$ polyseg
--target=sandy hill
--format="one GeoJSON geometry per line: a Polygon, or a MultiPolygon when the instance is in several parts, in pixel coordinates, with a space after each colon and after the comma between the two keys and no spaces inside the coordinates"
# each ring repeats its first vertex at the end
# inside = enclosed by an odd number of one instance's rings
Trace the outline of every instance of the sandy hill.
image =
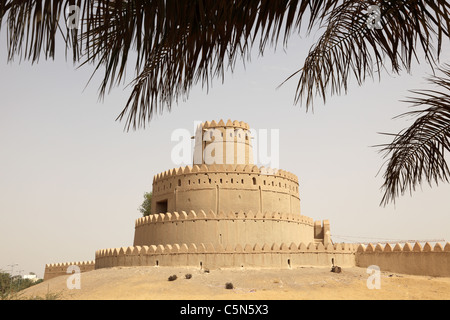
{"type": "Polygon", "coordinates": [[[22,291],[21,298],[44,297],[48,293],[55,295],[60,299],[90,300],[95,299],[107,300],[124,299],[195,300],[230,300],[247,299],[251,300],[334,299],[450,299],[450,278],[439,278],[404,275],[385,272],[381,272],[381,290],[369,290],[367,286],[368,275],[365,268],[344,268],[341,273],[333,273],[327,268],[308,267],[282,270],[266,269],[228,269],[205,271],[197,268],[163,267],[117,267],[92,271],[81,274],[81,289],[68,290],[67,285],[68,276],[61,276],[44,282],[22,291]],[[225,284],[229,282],[233,284],[234,289],[226,289],[225,284]],[[167,281],[171,275],[178,275],[175,281],[167,281]],[[191,274],[192,278],[186,279],[185,274],[191,274]]]}

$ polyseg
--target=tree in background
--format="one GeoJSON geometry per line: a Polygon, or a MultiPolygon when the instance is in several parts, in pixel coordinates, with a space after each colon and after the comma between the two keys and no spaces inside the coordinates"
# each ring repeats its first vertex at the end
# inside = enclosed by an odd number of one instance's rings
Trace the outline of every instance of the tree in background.
{"type": "Polygon", "coordinates": [[[151,213],[152,191],[144,194],[144,200],[139,209],[139,210],[142,214],[144,217],[150,215],[151,213]]]}
{"type": "Polygon", "coordinates": [[[24,279],[20,276],[12,276],[8,273],[0,270],[0,300],[15,299],[19,297],[18,293],[22,290],[42,282],[43,278],[36,281],[29,279],[24,279]]]}

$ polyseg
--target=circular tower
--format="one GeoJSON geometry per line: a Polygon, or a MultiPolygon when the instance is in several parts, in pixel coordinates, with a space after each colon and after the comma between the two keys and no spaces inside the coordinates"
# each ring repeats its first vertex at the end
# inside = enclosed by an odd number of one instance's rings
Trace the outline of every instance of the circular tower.
{"type": "Polygon", "coordinates": [[[203,123],[196,129],[193,166],[172,169],[155,176],[153,181],[152,212],[150,216],[138,219],[136,223],[134,246],[143,246],[188,243],[198,244],[205,243],[226,246],[272,243],[307,243],[321,241],[317,238],[321,230],[314,226],[313,219],[300,215],[300,203],[298,178],[290,172],[279,170],[272,172],[253,164],[253,151],[249,125],[243,122],[221,120],[203,123]]]}
{"type": "Polygon", "coordinates": [[[250,129],[248,123],[228,120],[226,124],[222,119],[218,123],[215,121],[203,123],[197,127],[195,138],[194,156],[193,165],[200,165],[204,164],[208,165],[217,164],[253,164],[253,150],[251,140],[252,139],[250,129]]]}

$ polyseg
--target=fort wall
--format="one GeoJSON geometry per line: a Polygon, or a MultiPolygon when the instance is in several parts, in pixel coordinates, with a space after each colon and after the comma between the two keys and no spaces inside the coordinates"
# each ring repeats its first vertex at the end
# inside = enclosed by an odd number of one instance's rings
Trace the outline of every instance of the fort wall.
{"type": "Polygon", "coordinates": [[[46,264],[45,266],[44,277],[44,281],[60,276],[65,275],[69,276],[71,274],[67,272],[68,267],[74,265],[79,267],[81,273],[91,271],[95,269],[95,261],[84,261],[82,262],[74,262],[64,263],[46,264]]]}
{"type": "Polygon", "coordinates": [[[195,132],[194,165],[169,170],[156,175],[153,180],[152,209],[151,215],[136,220],[133,247],[96,250],[95,261],[49,264],[45,266],[44,280],[67,274],[67,268],[71,265],[76,265],[84,272],[96,269],[123,266],[188,266],[213,269],[220,268],[292,268],[306,266],[368,267],[375,264],[382,271],[419,275],[450,277],[450,242],[443,247],[439,242],[433,247],[429,244],[382,245],[332,244],[329,220],[315,221],[300,214],[299,180],[295,174],[282,170],[272,170],[254,165],[250,126],[244,122],[220,120],[202,123],[195,132]]]}
{"type": "Polygon", "coordinates": [[[419,243],[413,245],[408,243],[404,245],[378,244],[361,245],[344,243],[335,244],[311,243],[307,244],[303,243],[292,243],[288,245],[284,243],[245,245],[214,245],[210,243],[171,244],[127,247],[97,250],[95,254],[95,261],[49,264],[45,266],[44,280],[48,280],[58,276],[67,275],[67,268],[71,265],[79,265],[81,273],[96,269],[123,266],[186,266],[212,269],[223,268],[291,268],[307,266],[330,267],[334,264],[343,267],[359,267],[366,268],[372,265],[378,266],[382,272],[441,277],[450,277],[450,242],[443,246],[438,243],[433,247],[428,243],[422,247],[419,243]]]}
{"type": "Polygon", "coordinates": [[[357,250],[355,258],[356,267],[368,267],[372,265],[378,266],[381,271],[393,272],[414,275],[421,275],[441,277],[450,277],[450,242],[443,247],[439,242],[433,247],[427,242],[423,247],[419,242],[412,245],[408,242],[403,246],[397,243],[393,246],[389,244],[384,245],[378,244],[360,245],[357,250]]]}
{"type": "MultiPolygon", "coordinates": [[[[230,211],[226,213],[222,212],[217,214],[211,210],[207,212],[201,210],[197,212],[192,210],[188,212],[180,212],[155,214],[137,219],[135,225],[135,231],[134,246],[152,245],[178,243],[210,243],[214,245],[244,245],[248,243],[262,243],[267,242],[272,243],[291,242],[298,243],[303,242],[308,243],[314,241],[314,222],[311,218],[297,214],[273,212],[269,213],[253,212],[245,212],[241,210],[237,212],[230,211]]],[[[316,238],[319,242],[324,242],[323,238],[316,238]]],[[[324,226],[330,225],[324,220],[324,226]]]]}
{"type": "Polygon", "coordinates": [[[300,201],[298,187],[298,179],[294,174],[281,170],[271,172],[263,167],[259,168],[254,165],[195,165],[169,170],[155,176],[153,181],[152,210],[153,215],[159,213],[188,211],[193,210],[197,211],[201,210],[218,212],[223,211],[237,211],[283,212],[300,214],[300,201]]]}
{"type": "Polygon", "coordinates": [[[316,266],[331,267],[332,263],[347,267],[355,266],[355,246],[346,244],[329,245],[325,247],[322,243],[298,244],[293,243],[289,245],[283,244],[241,245],[233,246],[229,245],[225,246],[200,243],[202,244],[183,244],[140,246],[98,250],[96,254],[96,269],[123,266],[186,266],[213,269],[222,268],[249,268],[253,267],[262,268],[293,268],[301,266],[316,266]]]}

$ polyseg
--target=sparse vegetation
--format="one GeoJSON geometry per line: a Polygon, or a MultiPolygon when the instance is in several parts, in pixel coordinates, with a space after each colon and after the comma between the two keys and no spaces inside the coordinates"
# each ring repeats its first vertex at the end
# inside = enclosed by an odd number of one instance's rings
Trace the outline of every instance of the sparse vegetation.
{"type": "Polygon", "coordinates": [[[229,282],[225,284],[225,289],[233,289],[234,287],[232,283],[230,282],[229,282]]]}
{"type": "Polygon", "coordinates": [[[191,279],[192,278],[192,274],[186,274],[185,277],[187,279],[191,279]]]}
{"type": "Polygon", "coordinates": [[[0,300],[11,300],[20,299],[20,291],[21,291],[29,287],[37,284],[42,282],[43,280],[41,279],[37,281],[33,281],[29,279],[24,279],[19,276],[12,276],[8,273],[0,270],[0,300]]]}
{"type": "Polygon", "coordinates": [[[149,192],[144,194],[144,200],[140,207],[139,206],[139,210],[142,214],[144,218],[145,217],[151,214],[151,208],[152,196],[152,192],[149,192]]]}

